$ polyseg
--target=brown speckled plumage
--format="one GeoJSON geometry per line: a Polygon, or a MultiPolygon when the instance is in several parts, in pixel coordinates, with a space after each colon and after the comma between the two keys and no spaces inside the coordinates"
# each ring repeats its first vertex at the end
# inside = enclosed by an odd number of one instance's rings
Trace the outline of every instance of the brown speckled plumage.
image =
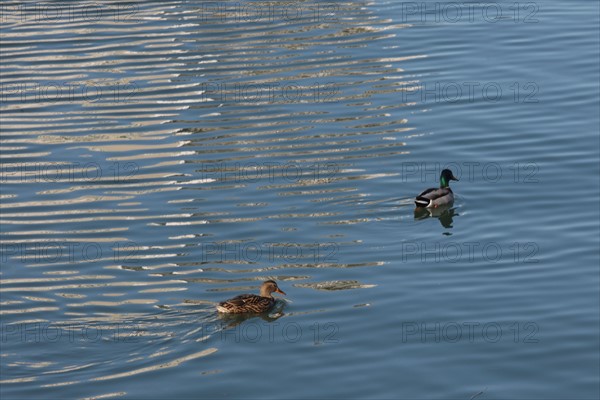
{"type": "Polygon", "coordinates": [[[217,305],[217,311],[224,313],[262,313],[270,310],[275,304],[275,300],[272,295],[273,292],[281,293],[285,295],[285,293],[279,289],[276,282],[271,280],[269,280],[262,283],[260,291],[260,295],[248,294],[243,294],[222,302],[217,305]]]}

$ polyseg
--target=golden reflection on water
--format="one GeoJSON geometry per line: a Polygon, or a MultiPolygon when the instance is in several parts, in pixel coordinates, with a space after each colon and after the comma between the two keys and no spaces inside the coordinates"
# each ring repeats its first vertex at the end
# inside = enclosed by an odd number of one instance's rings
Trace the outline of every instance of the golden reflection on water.
{"type": "MultiPolygon", "coordinates": [[[[20,355],[6,352],[1,360],[17,372],[0,383],[15,385],[34,382],[50,374],[58,378],[42,387],[49,388],[128,378],[212,355],[216,346],[180,355],[170,340],[183,338],[195,343],[211,338],[211,333],[181,327],[190,317],[215,321],[213,294],[255,290],[255,283],[273,278],[298,288],[329,291],[372,288],[376,285],[355,280],[322,280],[319,271],[383,266],[383,261],[351,262],[341,254],[338,260],[314,258],[315,242],[339,249],[358,249],[363,243],[346,238],[345,228],[370,222],[370,218],[349,214],[343,205],[354,204],[369,196],[359,188],[362,181],[394,177],[395,173],[370,173],[362,163],[382,162],[408,153],[405,141],[415,134],[398,101],[381,101],[379,97],[415,89],[420,82],[404,75],[403,64],[426,55],[391,56],[377,45],[395,37],[394,31],[408,27],[374,15],[368,4],[340,3],[340,17],[334,22],[301,20],[292,24],[282,21],[199,21],[187,2],[172,1],[167,8],[155,2],[135,2],[136,19],[95,23],[80,17],[61,23],[26,20],[10,12],[3,14],[2,85],[11,89],[2,100],[1,184],[3,266],[0,283],[3,322],[11,325],[50,322],[72,331],[94,326],[111,331],[111,323],[138,323],[137,336],[165,342],[148,344],[151,353],[127,354],[127,372],[101,373],[101,364],[122,356],[109,353],[101,363],[16,361],[20,355]],[[261,241],[278,250],[295,240],[294,247],[311,255],[290,259],[278,253],[267,260],[204,258],[206,247],[261,241]],[[74,251],[66,258],[53,259],[34,250],[53,243],[55,251],[74,251]],[[96,244],[102,252],[91,258],[73,250],[96,244]],[[306,236],[306,226],[328,232],[320,237],[306,236]],[[290,181],[287,176],[290,165],[302,171],[290,181]],[[281,91],[292,84],[298,92],[281,91]]],[[[125,391],[107,391],[89,398],[107,398],[127,395],[125,391]]]]}

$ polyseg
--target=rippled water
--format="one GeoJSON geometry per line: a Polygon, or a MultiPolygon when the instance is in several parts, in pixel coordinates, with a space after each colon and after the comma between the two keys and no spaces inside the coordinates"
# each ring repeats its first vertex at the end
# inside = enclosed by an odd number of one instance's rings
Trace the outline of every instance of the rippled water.
{"type": "Polygon", "coordinates": [[[599,394],[599,322],[598,5],[594,2],[495,3],[146,1],[120,2],[2,2],[1,277],[1,398],[527,398],[597,398],[599,394]],[[270,314],[245,318],[218,316],[214,308],[217,301],[244,292],[255,292],[264,279],[275,279],[287,294],[270,314]],[[412,198],[437,182],[439,171],[448,165],[461,180],[453,183],[457,199],[452,209],[415,213],[412,198]]]}

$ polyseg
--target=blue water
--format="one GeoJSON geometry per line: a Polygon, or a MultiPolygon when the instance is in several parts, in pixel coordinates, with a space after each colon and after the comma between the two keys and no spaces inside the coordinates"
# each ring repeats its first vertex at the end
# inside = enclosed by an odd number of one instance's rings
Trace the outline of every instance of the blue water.
{"type": "Polygon", "coordinates": [[[0,379],[2,398],[291,398],[596,399],[600,394],[599,303],[599,4],[590,1],[521,3],[305,2],[53,2],[2,2],[1,196],[0,379]],[[240,293],[255,292],[265,279],[275,279],[286,294],[269,314],[239,319],[216,314],[215,303],[240,293]],[[424,189],[438,184],[439,171],[448,166],[461,180],[452,184],[456,197],[453,208],[415,213],[413,198],[424,189]]]}

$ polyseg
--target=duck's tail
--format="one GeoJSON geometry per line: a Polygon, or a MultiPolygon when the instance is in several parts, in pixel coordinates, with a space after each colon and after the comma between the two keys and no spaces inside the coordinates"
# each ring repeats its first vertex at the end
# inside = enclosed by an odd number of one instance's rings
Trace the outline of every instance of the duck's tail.
{"type": "Polygon", "coordinates": [[[432,201],[431,199],[426,198],[422,196],[418,196],[415,200],[415,205],[418,207],[422,207],[426,208],[430,206],[432,201]]]}

